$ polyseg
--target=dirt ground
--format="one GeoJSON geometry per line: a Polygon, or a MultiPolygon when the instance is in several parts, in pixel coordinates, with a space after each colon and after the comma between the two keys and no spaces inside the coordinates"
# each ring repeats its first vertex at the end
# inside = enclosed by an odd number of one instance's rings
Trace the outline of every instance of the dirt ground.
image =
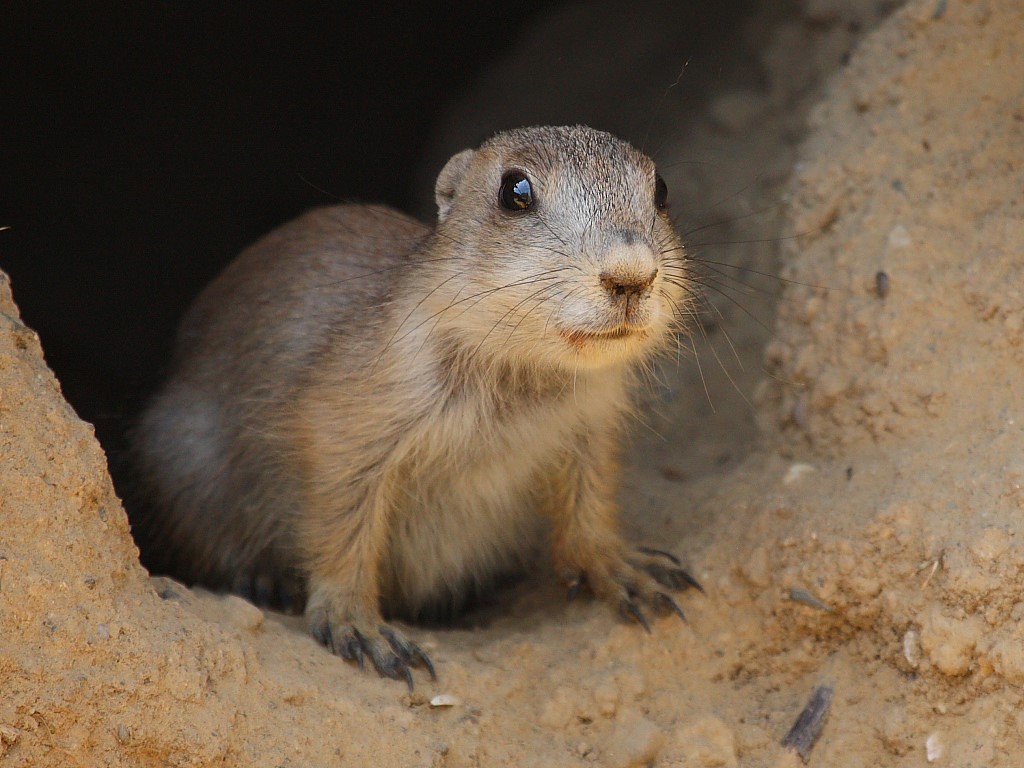
{"type": "MultiPolygon", "coordinates": [[[[797,766],[798,756],[779,744],[817,685],[833,687],[833,702],[809,766],[1018,766],[1024,762],[1024,542],[1016,538],[1024,507],[1024,8],[1018,0],[912,2],[882,22],[879,4],[811,0],[786,12],[761,10],[736,31],[736,50],[749,52],[762,76],[754,83],[726,72],[696,115],[669,97],[656,122],[674,129],[653,141],[711,305],[679,360],[666,363],[625,453],[624,524],[631,538],[676,550],[708,590],[681,598],[689,622],[664,617],[649,636],[586,599],[569,603],[545,573],[516,587],[458,629],[410,628],[438,665],[438,683],[419,678],[415,693],[357,670],[322,650],[296,620],[262,612],[239,598],[212,595],[145,574],[91,427],[76,417],[44,363],[37,336],[20,322],[7,280],[0,281],[0,764],[7,766],[646,766],[668,767],[797,766]]],[[[462,145],[441,126],[437,144],[462,145]]],[[[539,45],[564,18],[532,38],[539,45]]],[[[475,103],[471,92],[449,120],[475,103]]],[[[516,62],[496,62],[494,79],[516,62]]]]}

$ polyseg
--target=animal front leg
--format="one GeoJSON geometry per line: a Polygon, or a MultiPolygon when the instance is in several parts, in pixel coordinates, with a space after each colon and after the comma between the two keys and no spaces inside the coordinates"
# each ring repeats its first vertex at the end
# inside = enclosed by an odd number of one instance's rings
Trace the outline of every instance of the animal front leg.
{"type": "MultiPolygon", "coordinates": [[[[436,680],[433,663],[422,649],[396,629],[384,623],[380,610],[379,569],[382,558],[386,556],[387,533],[390,517],[383,485],[364,479],[365,489],[354,509],[339,512],[317,505],[317,494],[313,495],[313,509],[307,511],[306,530],[303,540],[310,569],[310,595],[306,609],[306,617],[311,633],[334,653],[363,667],[367,657],[381,676],[404,680],[411,691],[413,687],[411,668],[422,667],[436,680]]],[[[319,494],[324,498],[352,498],[352,494],[328,494],[319,494]]]]}
{"type": "Polygon", "coordinates": [[[588,442],[580,441],[583,448],[567,460],[560,474],[554,481],[556,491],[552,511],[556,570],[569,587],[571,597],[587,585],[597,597],[612,605],[623,619],[640,624],[649,633],[648,610],[657,614],[674,613],[684,619],[683,612],[670,593],[692,586],[700,589],[700,584],[682,568],[679,560],[670,553],[645,547],[631,548],[622,539],[618,531],[617,511],[614,496],[618,473],[610,437],[598,435],[588,442]]]}

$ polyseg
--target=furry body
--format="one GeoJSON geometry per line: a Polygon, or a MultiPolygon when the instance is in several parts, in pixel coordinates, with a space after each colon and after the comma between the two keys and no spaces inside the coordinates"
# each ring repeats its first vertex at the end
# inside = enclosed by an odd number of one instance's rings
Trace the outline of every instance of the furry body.
{"type": "Polygon", "coordinates": [[[190,580],[286,601],[308,594],[306,612],[313,633],[343,657],[362,659],[368,653],[382,674],[408,677],[408,664],[429,663],[420,650],[382,623],[381,614],[413,618],[459,601],[503,572],[528,569],[545,527],[551,531],[557,573],[572,585],[583,583],[644,623],[638,605],[664,606],[659,585],[677,588],[687,580],[660,554],[630,552],[617,533],[615,447],[635,379],[649,356],[669,344],[690,299],[681,247],[659,200],[654,164],[628,144],[586,127],[512,130],[451,158],[437,181],[438,225],[433,229],[386,208],[347,205],[314,211],[277,230],[238,257],[203,293],[182,323],[173,376],[142,417],[135,446],[153,513],[142,526],[169,569],[190,580]],[[531,207],[517,212],[501,205],[511,169],[530,183],[531,207]]]}

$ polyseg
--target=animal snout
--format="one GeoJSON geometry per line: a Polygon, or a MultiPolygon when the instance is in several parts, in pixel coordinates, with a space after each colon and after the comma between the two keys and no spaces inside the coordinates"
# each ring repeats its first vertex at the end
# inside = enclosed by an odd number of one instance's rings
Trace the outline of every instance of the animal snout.
{"type": "Polygon", "coordinates": [[[602,272],[599,276],[602,287],[614,298],[623,297],[627,299],[637,298],[648,290],[658,275],[658,270],[656,269],[649,273],[642,275],[630,270],[602,272]]]}

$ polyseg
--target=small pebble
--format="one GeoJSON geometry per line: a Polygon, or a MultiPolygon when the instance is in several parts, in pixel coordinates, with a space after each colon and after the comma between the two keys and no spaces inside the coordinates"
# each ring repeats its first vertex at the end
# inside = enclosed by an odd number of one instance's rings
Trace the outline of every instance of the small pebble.
{"type": "Polygon", "coordinates": [[[887,237],[887,243],[890,248],[903,248],[909,246],[912,242],[907,228],[901,224],[896,224],[889,233],[887,237]]]}
{"type": "Polygon", "coordinates": [[[803,463],[795,463],[788,468],[784,476],[782,481],[784,485],[789,485],[801,479],[805,476],[815,471],[815,467],[809,464],[803,463]]]}
{"type": "Polygon", "coordinates": [[[911,668],[917,669],[921,660],[921,650],[919,633],[914,629],[908,629],[904,635],[902,643],[904,657],[911,668]]]}
{"type": "Polygon", "coordinates": [[[887,273],[883,271],[878,271],[875,276],[875,290],[879,298],[885,298],[889,295],[890,289],[890,279],[887,273]]]}
{"type": "Polygon", "coordinates": [[[430,701],[430,707],[450,707],[462,705],[462,700],[457,696],[450,694],[440,694],[433,697],[430,701]]]}
{"type": "Polygon", "coordinates": [[[944,742],[942,736],[938,733],[933,733],[927,737],[925,745],[926,749],[926,755],[928,762],[936,762],[944,755],[944,742]]]}

